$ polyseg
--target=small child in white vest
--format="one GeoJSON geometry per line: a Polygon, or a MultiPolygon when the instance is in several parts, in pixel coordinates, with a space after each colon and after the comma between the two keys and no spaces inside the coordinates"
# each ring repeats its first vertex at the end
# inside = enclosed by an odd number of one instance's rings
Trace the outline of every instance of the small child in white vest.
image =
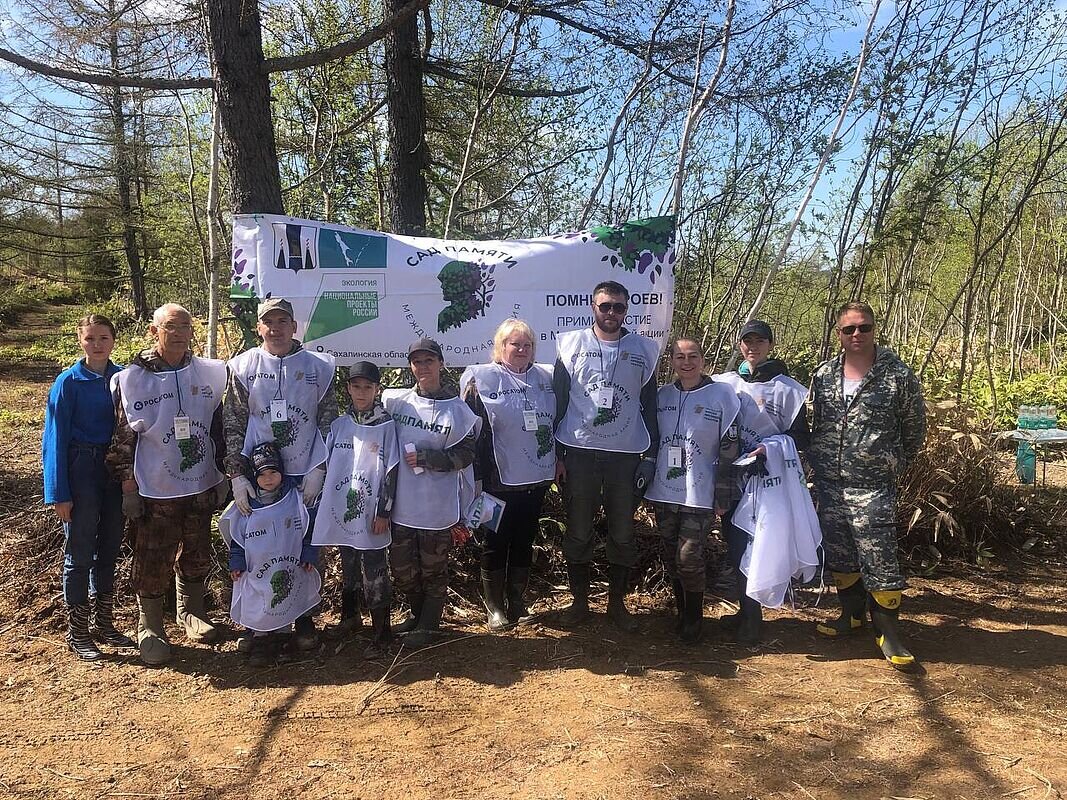
{"type": "Polygon", "coordinates": [[[319,603],[321,580],[317,571],[317,548],[312,544],[308,513],[301,499],[297,479],[285,477],[279,449],[274,441],[256,445],[248,457],[255,481],[255,493],[250,498],[251,513],[244,515],[228,511],[230,539],[229,566],[234,588],[230,617],[253,632],[248,665],[255,667],[267,666],[275,660],[282,640],[272,633],[289,631],[294,621],[319,603]]]}
{"type": "Polygon", "coordinates": [[[339,546],[343,570],[342,622],[347,614],[358,618],[358,587],[361,574],[364,599],[372,619],[373,639],[363,654],[368,659],[385,654],[393,637],[390,622],[392,591],[388,563],[388,552],[392,541],[390,520],[396,488],[399,454],[395,424],[379,399],[380,371],[372,362],[361,361],[348,368],[346,388],[351,404],[348,412],[334,420],[327,438],[327,472],[313,535],[313,544],[339,546]]]}

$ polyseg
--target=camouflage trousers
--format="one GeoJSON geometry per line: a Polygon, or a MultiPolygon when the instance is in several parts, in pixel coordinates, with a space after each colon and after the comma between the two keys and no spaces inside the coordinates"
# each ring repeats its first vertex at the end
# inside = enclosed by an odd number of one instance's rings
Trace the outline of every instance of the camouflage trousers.
{"type": "Polygon", "coordinates": [[[860,573],[864,587],[869,591],[901,590],[906,584],[899,564],[896,527],[896,488],[891,484],[878,488],[862,488],[845,486],[837,482],[816,481],[819,520],[822,530],[826,566],[831,572],[860,573]]]}
{"type": "Polygon", "coordinates": [[[389,607],[391,601],[392,589],[389,573],[388,560],[389,548],[363,550],[350,547],[340,547],[344,591],[358,589],[361,581],[365,602],[368,609],[375,610],[389,607]]]}
{"type": "Polygon", "coordinates": [[[163,597],[173,582],[175,573],[186,579],[199,580],[207,577],[215,563],[211,543],[211,520],[215,505],[215,491],[212,489],[194,496],[172,499],[143,499],[144,515],[132,525],[134,539],[131,581],[136,595],[150,598],[163,597]]]}
{"type": "Polygon", "coordinates": [[[661,558],[666,572],[672,580],[677,578],[685,591],[703,593],[707,582],[705,554],[709,532],[715,519],[714,512],[685,510],[677,504],[653,504],[661,546],[661,558]]]}
{"type": "Polygon", "coordinates": [[[392,544],[389,557],[395,586],[409,598],[420,596],[443,600],[447,597],[448,574],[448,556],[452,543],[451,529],[435,530],[410,528],[394,524],[392,544]]]}

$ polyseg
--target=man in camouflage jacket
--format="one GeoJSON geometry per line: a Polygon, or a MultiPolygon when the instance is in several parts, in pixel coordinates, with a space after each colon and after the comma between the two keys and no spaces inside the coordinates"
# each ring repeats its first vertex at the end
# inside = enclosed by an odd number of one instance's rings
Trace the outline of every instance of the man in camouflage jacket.
{"type": "Polygon", "coordinates": [[[858,632],[865,626],[865,607],[869,610],[878,643],[889,663],[900,669],[912,668],[915,660],[903,644],[896,628],[902,590],[906,583],[899,564],[896,535],[896,486],[899,477],[920,451],[925,431],[925,410],[919,380],[894,352],[875,346],[875,316],[866,303],[848,303],[837,312],[837,332],[843,352],[818,367],[812,382],[813,424],[808,456],[814,471],[819,516],[824,538],[825,559],[836,584],[843,611],[837,620],[817,626],[820,634],[836,638],[858,632]]]}

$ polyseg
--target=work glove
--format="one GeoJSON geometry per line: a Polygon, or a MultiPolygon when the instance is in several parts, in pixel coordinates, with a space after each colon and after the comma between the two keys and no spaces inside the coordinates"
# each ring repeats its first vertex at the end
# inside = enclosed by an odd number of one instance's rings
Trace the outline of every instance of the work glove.
{"type": "Polygon", "coordinates": [[[309,507],[313,505],[323,488],[325,477],[325,468],[320,466],[315,468],[304,476],[301,487],[302,496],[304,504],[309,507]]]}
{"type": "Polygon", "coordinates": [[[122,512],[128,519],[135,520],[142,518],[144,514],[144,506],[143,499],[139,493],[138,489],[122,493],[122,512]]]}
{"type": "Polygon", "coordinates": [[[750,477],[767,477],[769,473],[766,466],[766,458],[764,454],[760,453],[756,457],[754,462],[741,468],[741,474],[743,479],[747,481],[750,477]]]}
{"type": "Polygon", "coordinates": [[[251,511],[250,502],[250,498],[253,493],[253,488],[249,479],[242,475],[237,475],[231,481],[231,486],[235,504],[239,511],[244,515],[248,515],[251,511]]]}
{"type": "Polygon", "coordinates": [[[656,469],[656,460],[648,458],[642,458],[638,465],[634,478],[634,494],[638,497],[643,498],[647,490],[654,478],[656,469]]]}

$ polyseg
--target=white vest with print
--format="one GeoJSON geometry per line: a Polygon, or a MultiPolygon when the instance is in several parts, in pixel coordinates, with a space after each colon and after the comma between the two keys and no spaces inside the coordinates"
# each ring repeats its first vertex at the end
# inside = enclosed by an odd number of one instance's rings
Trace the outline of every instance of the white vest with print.
{"type": "Polygon", "coordinates": [[[382,549],[392,544],[390,532],[374,536],[372,527],[387,474],[399,461],[395,424],[391,420],[372,426],[357,423],[347,412],[333,421],[327,442],[328,458],[325,482],[313,533],[313,544],[347,546],[363,550],[382,549]]]}
{"type": "Polygon", "coordinates": [[[768,607],[779,607],[783,603],[793,576],[806,581],[813,578],[819,566],[818,548],[823,540],[820,527],[795,444],[790,436],[775,435],[765,438],[767,477],[752,476],[748,481],[741,499],[732,516],[733,524],[750,535],[750,539],[739,568],[747,576],[746,595],[768,607]]]}
{"type": "Polygon", "coordinates": [[[613,345],[600,342],[590,328],[563,333],[556,337],[558,357],[571,377],[567,411],[556,432],[556,438],[566,446],[623,453],[642,453],[649,447],[650,438],[641,415],[640,402],[641,390],[655,371],[660,348],[652,339],[630,332],[613,345]],[[601,385],[613,386],[613,403],[611,408],[599,408],[594,400],[601,385]]]}
{"type": "Polygon", "coordinates": [[[335,366],[334,356],[324,353],[315,353],[303,349],[283,357],[273,356],[261,346],[235,356],[229,363],[235,376],[248,392],[248,422],[242,452],[247,457],[257,444],[273,440],[279,444],[285,474],[296,477],[303,476],[325,461],[327,454],[324,440],[318,428],[318,409],[320,401],[331,388],[335,366]],[[286,400],[287,418],[285,422],[271,422],[271,403],[276,397],[286,400]]]}
{"type": "Polygon", "coordinates": [[[395,422],[400,460],[393,514],[393,522],[406,527],[433,530],[444,530],[457,523],[474,499],[474,479],[472,465],[460,471],[439,472],[425,469],[418,476],[404,460],[406,443],[413,443],[417,448],[443,450],[460,442],[473,431],[476,436],[480,430],[481,420],[459,397],[436,401],[418,396],[414,389],[391,389],[383,392],[383,403],[395,422]]]}
{"type": "MultiPolygon", "coordinates": [[[[713,380],[732,386],[736,392],[746,394],[754,400],[759,412],[773,427],[775,433],[785,433],[794,423],[807,398],[808,392],[804,386],[795,380],[783,375],[778,375],[765,382],[749,382],[735,372],[712,375],[713,380]]],[[[760,429],[767,429],[764,424],[760,429]]]]}
{"type": "Polygon", "coordinates": [[[221,403],[226,384],[226,365],[223,361],[193,356],[189,364],[177,370],[166,369],[158,373],[133,364],[116,375],[124,411],[137,440],[134,456],[134,473],[141,496],[157,499],[171,499],[194,495],[215,487],[224,477],[216,465],[214,442],[211,437],[212,418],[221,403]],[[176,439],[174,421],[180,415],[188,416],[190,424],[190,438],[181,440],[176,439]]]}
{"type": "Polygon", "coordinates": [[[701,509],[715,509],[715,482],[721,441],[734,424],[740,408],[738,396],[729,386],[713,383],[688,391],[679,390],[673,383],[659,389],[657,406],[660,438],[655,477],[646,494],[646,499],[701,509]],[[681,447],[681,465],[670,466],[669,451],[671,447],[681,447]]]}
{"type": "Polygon", "coordinates": [[[308,526],[309,516],[298,489],[294,487],[275,503],[261,508],[253,508],[248,516],[238,514],[230,520],[230,534],[244,550],[247,569],[234,584],[230,616],[233,621],[254,631],[267,632],[284,628],[320,602],[321,577],[316,569],[306,571],[300,564],[302,541],[308,526]]]}
{"type": "Polygon", "coordinates": [[[552,385],[552,369],[551,365],[533,364],[522,377],[511,372],[505,366],[493,363],[469,367],[460,378],[460,386],[465,387],[473,380],[488,416],[493,438],[493,452],[501,482],[507,486],[523,486],[552,480],[555,473],[555,442],[552,430],[555,412],[555,396],[552,385]],[[524,413],[528,409],[536,414],[538,426],[536,431],[525,431],[524,413]]]}

